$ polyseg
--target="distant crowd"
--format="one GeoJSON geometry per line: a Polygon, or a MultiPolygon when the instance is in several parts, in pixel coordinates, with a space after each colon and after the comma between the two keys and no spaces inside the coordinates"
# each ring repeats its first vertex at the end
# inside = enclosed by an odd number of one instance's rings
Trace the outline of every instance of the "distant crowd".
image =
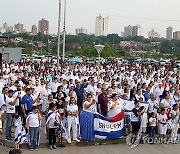
{"type": "Polygon", "coordinates": [[[37,150],[40,140],[40,133],[45,133],[40,130],[44,117],[46,126],[45,130],[49,143],[49,149],[57,149],[56,142],[57,138],[60,147],[64,147],[64,138],[70,145],[72,141],[80,142],[81,137],[79,133],[79,115],[82,110],[88,112],[98,113],[106,117],[112,117],[121,111],[125,111],[125,135],[131,132],[136,133],[141,132],[141,143],[143,143],[144,136],[147,132],[151,138],[154,139],[155,133],[159,134],[159,138],[163,141],[167,132],[171,132],[172,143],[178,143],[178,132],[180,120],[180,115],[179,111],[180,107],[180,70],[174,67],[167,69],[163,66],[138,63],[132,64],[124,64],[117,62],[112,62],[105,66],[98,63],[92,64],[74,63],[76,64],[66,63],[61,63],[58,70],[56,64],[42,63],[32,63],[31,61],[15,62],[11,61],[11,63],[3,62],[0,71],[0,118],[2,127],[0,128],[1,134],[5,129],[5,139],[14,141],[16,150],[24,141],[28,140],[30,150],[37,150]],[[133,101],[134,107],[132,111],[127,111],[124,109],[122,99],[133,101]],[[145,108],[140,105],[141,101],[149,105],[145,108]],[[12,136],[12,128],[16,129],[12,136]]]}

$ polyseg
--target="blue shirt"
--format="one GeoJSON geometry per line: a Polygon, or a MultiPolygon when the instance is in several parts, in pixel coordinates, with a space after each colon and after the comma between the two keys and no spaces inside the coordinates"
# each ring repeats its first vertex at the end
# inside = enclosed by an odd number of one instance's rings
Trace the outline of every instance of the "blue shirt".
{"type": "Polygon", "coordinates": [[[78,101],[82,101],[83,99],[84,88],[80,87],[82,88],[75,88],[74,90],[76,93],[78,100],[78,101]]]}
{"type": "Polygon", "coordinates": [[[33,100],[31,96],[24,95],[22,98],[22,105],[25,105],[25,110],[32,110],[33,104],[33,100]]]}
{"type": "Polygon", "coordinates": [[[147,102],[150,98],[150,93],[144,93],[145,102],[147,102]]]}

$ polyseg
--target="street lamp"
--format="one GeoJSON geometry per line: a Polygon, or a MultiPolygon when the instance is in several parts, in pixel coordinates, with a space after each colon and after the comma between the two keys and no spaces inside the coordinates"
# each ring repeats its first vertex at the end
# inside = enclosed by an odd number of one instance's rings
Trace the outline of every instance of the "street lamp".
{"type": "Polygon", "coordinates": [[[95,48],[98,54],[99,58],[99,63],[100,61],[100,56],[101,52],[104,48],[106,46],[102,45],[94,45],[95,48]]]}
{"type": "Polygon", "coordinates": [[[66,30],[66,0],[65,0],[64,9],[64,19],[63,32],[63,56],[62,59],[64,63],[65,57],[65,44],[66,30]]]}
{"type": "Polygon", "coordinates": [[[59,66],[59,60],[60,46],[60,31],[61,17],[61,0],[59,0],[59,10],[58,23],[58,41],[57,54],[57,70],[56,70],[58,74],[59,66]]]}

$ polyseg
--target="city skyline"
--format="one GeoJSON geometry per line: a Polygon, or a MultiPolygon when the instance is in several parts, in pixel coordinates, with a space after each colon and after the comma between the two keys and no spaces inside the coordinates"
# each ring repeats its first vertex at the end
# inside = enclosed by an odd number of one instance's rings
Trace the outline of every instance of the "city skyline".
{"type": "MultiPolygon", "coordinates": [[[[180,30],[180,20],[179,22],[180,14],[178,13],[180,1],[176,0],[170,2],[167,0],[158,0],[160,1],[151,0],[151,2],[142,0],[113,0],[113,2],[108,0],[103,0],[93,1],[89,2],[88,0],[74,0],[72,1],[67,1],[67,32],[74,34],[77,27],[83,27],[87,29],[89,33],[95,33],[94,29],[95,23],[95,17],[99,14],[110,17],[110,27],[109,29],[110,33],[117,33],[120,35],[126,25],[135,25],[139,24],[142,28],[142,35],[147,37],[149,30],[153,29],[159,33],[162,37],[166,37],[166,28],[170,26],[173,27],[173,30],[176,31],[180,30]]],[[[58,0],[54,1],[48,0],[37,0],[39,1],[31,0],[30,2],[21,0],[18,0],[18,7],[16,2],[8,0],[1,3],[2,8],[0,11],[1,15],[1,19],[0,24],[1,25],[6,21],[9,25],[13,25],[18,22],[24,23],[26,31],[31,31],[32,24],[38,25],[38,20],[44,18],[50,21],[50,33],[57,34],[57,28],[58,6],[58,0]],[[8,9],[9,17],[7,14],[7,8],[8,9]],[[23,16],[17,15],[23,13],[23,16]],[[11,14],[14,14],[13,18],[11,14]]]]}

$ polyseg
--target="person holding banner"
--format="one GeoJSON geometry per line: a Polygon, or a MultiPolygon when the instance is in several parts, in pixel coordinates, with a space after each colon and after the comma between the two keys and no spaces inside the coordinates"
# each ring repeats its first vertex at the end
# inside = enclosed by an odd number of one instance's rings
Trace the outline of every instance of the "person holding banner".
{"type": "Polygon", "coordinates": [[[113,117],[119,113],[123,110],[123,106],[122,103],[118,98],[118,94],[114,93],[113,95],[112,93],[112,100],[110,101],[109,102],[108,106],[109,110],[107,116],[109,117],[113,117]]]}
{"type": "Polygon", "coordinates": [[[77,100],[73,97],[71,97],[70,100],[69,105],[67,105],[67,111],[68,117],[67,115],[67,120],[68,130],[67,128],[68,132],[68,139],[67,141],[70,145],[71,143],[71,136],[70,131],[71,133],[71,127],[73,131],[73,140],[79,142],[81,141],[77,139],[77,132],[78,116],[78,107],[76,101],[77,100]]]}

